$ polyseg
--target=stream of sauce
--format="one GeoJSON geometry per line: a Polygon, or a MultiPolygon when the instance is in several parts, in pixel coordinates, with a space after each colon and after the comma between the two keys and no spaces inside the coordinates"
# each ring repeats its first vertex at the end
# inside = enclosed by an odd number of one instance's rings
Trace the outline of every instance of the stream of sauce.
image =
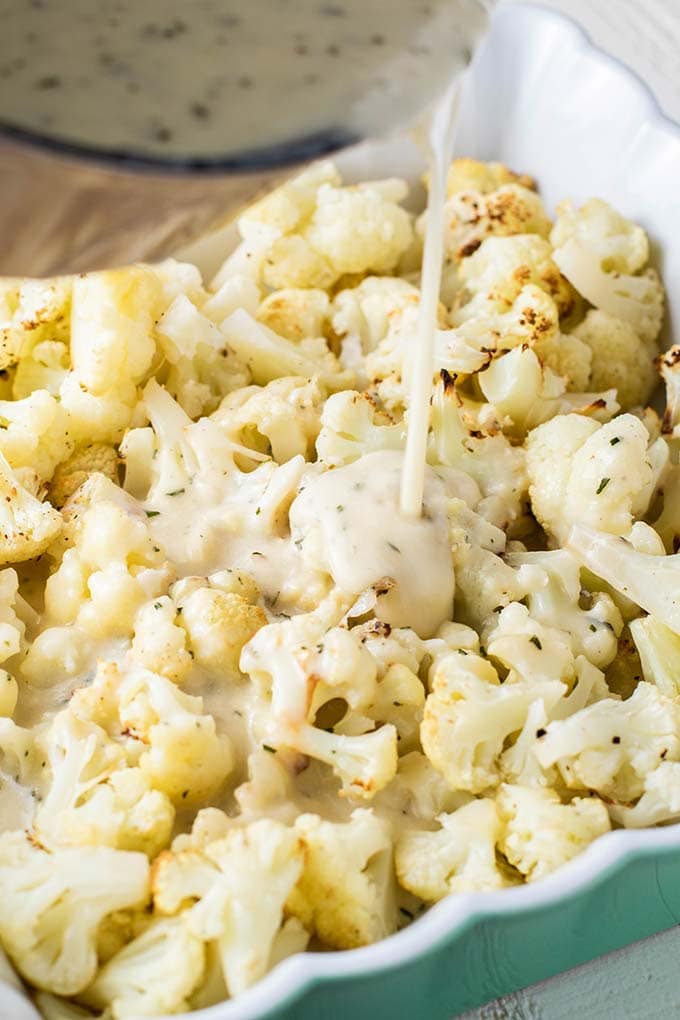
{"type": "Polygon", "coordinates": [[[457,75],[438,104],[432,118],[429,140],[429,182],[425,237],[421,273],[421,295],[418,313],[418,327],[415,346],[408,364],[409,394],[407,440],[400,495],[400,511],[406,517],[418,517],[421,513],[423,497],[430,400],[432,391],[434,349],[441,281],[445,224],[444,219],[447,174],[452,155],[460,92],[460,77],[457,75]]]}

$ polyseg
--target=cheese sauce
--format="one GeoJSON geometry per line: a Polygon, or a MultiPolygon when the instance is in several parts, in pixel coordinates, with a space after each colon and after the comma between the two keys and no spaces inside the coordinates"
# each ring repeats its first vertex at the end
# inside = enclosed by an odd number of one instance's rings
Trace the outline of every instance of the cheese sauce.
{"type": "Polygon", "coordinates": [[[326,472],[309,481],[290,509],[291,530],[305,536],[303,542],[311,542],[311,555],[321,561],[341,589],[357,594],[381,581],[385,592],[378,600],[376,616],[395,627],[411,627],[422,637],[430,637],[444,620],[450,619],[453,607],[454,580],[448,522],[445,510],[446,497],[445,485],[432,469],[426,471],[424,489],[424,514],[416,517],[400,513],[398,503],[404,456],[397,451],[377,451],[363,456],[350,465],[326,472]]]}
{"type": "Polygon", "coordinates": [[[77,144],[144,155],[208,159],[260,149],[325,132],[340,140],[372,136],[410,119],[443,91],[453,72],[466,65],[486,20],[479,0],[370,0],[159,0],[113,0],[105,5],[88,0],[0,0],[0,121],[77,144]]]}

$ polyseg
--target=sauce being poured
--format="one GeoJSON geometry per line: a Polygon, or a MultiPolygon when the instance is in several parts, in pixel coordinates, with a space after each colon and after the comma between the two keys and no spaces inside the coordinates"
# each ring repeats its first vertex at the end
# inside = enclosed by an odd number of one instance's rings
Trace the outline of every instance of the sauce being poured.
{"type": "Polygon", "coordinates": [[[218,159],[264,149],[321,134],[335,144],[373,135],[409,120],[441,94],[452,74],[467,64],[486,21],[481,0],[370,0],[138,0],[112,0],[107,4],[84,0],[0,0],[0,122],[89,148],[162,158],[218,159]]]}
{"type": "Polygon", "coordinates": [[[422,508],[430,398],[432,389],[434,346],[437,323],[443,252],[444,230],[444,214],[447,174],[452,155],[456,120],[459,103],[460,79],[456,76],[433,114],[430,133],[429,188],[426,215],[426,229],[421,274],[421,294],[415,350],[408,366],[409,392],[407,442],[400,494],[400,511],[407,516],[419,516],[422,508]]]}
{"type": "Polygon", "coordinates": [[[424,513],[410,517],[399,512],[399,487],[404,461],[399,451],[377,451],[364,456],[349,465],[325,472],[307,483],[292,505],[290,512],[291,529],[312,544],[310,552],[328,571],[339,588],[357,594],[375,584],[380,594],[376,611],[378,618],[396,627],[411,627],[422,637],[431,637],[443,621],[451,618],[454,593],[454,575],[445,506],[447,495],[443,481],[430,469],[424,470],[424,513]]]}

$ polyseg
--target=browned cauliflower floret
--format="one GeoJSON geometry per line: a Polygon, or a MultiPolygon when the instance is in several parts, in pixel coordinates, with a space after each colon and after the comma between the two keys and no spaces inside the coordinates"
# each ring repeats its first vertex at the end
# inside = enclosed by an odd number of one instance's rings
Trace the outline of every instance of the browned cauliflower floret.
{"type": "Polygon", "coordinates": [[[453,160],[448,170],[446,192],[448,197],[462,191],[475,190],[485,194],[496,190],[503,185],[510,184],[517,184],[532,190],[536,190],[536,182],[532,177],[526,174],[518,174],[502,163],[493,161],[485,162],[479,161],[469,157],[462,157],[453,160]]]}
{"type": "Polygon", "coordinates": [[[280,335],[292,341],[299,341],[305,338],[324,336],[330,301],[325,291],[312,288],[294,288],[290,287],[275,291],[267,296],[258,308],[257,315],[258,320],[280,335]]]}
{"type": "Polygon", "coordinates": [[[72,277],[57,277],[48,280],[34,279],[8,279],[0,282],[0,368],[5,369],[30,352],[37,343],[47,340],[60,340],[68,338],[71,301],[72,277]]]}
{"type": "Polygon", "coordinates": [[[4,456],[0,453],[0,564],[21,562],[39,556],[59,534],[62,524],[60,514],[47,502],[41,502],[25,488],[21,485],[4,456]]]}
{"type": "Polygon", "coordinates": [[[448,258],[458,260],[474,253],[486,237],[533,233],[547,238],[551,225],[539,196],[534,192],[518,184],[506,184],[487,194],[474,190],[455,192],[445,205],[445,252],[448,258]]]}
{"type": "Polygon", "coordinates": [[[200,587],[181,602],[182,613],[180,618],[187,632],[190,646],[198,663],[216,673],[238,673],[241,649],[259,629],[267,623],[267,617],[259,606],[251,604],[240,595],[221,591],[207,587],[200,587]]]}
{"type": "Polygon", "coordinates": [[[393,884],[392,843],[387,826],[369,810],[355,810],[347,823],[337,824],[322,820],[318,815],[308,814],[299,816],[294,826],[305,850],[305,862],[301,878],[288,899],[287,908],[309,930],[314,931],[323,942],[332,948],[347,949],[370,944],[394,931],[396,924],[393,884]]]}
{"type": "Polygon", "coordinates": [[[93,443],[79,448],[66,460],[57,466],[48,488],[48,495],[51,503],[61,509],[66,503],[93,473],[101,474],[114,483],[118,482],[118,473],[119,457],[114,447],[104,443],[93,443]]]}

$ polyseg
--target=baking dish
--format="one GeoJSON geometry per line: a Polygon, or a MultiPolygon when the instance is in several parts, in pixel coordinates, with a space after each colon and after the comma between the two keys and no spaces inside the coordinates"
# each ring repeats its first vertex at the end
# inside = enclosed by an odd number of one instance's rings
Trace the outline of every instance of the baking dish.
{"type": "MultiPolygon", "coordinates": [[[[303,955],[288,960],[256,987],[237,1000],[191,1015],[207,1020],[252,1020],[265,1017],[280,1020],[334,1020],[352,1013],[359,1020],[387,1012],[395,1018],[443,1019],[676,923],[680,915],[680,883],[673,878],[680,864],[680,826],[656,830],[610,833],[554,875],[534,885],[495,893],[459,895],[443,902],[408,929],[375,946],[350,952],[303,955]]],[[[669,325],[680,318],[680,289],[672,284],[680,276],[680,206],[675,199],[677,168],[680,164],[680,130],[662,117],[643,85],[630,73],[590,45],[581,32],[566,19],[531,6],[515,5],[500,9],[466,86],[457,146],[459,153],[502,160],[537,177],[549,207],[558,195],[571,194],[577,201],[598,194],[644,225],[652,237],[669,291],[669,325]]],[[[416,178],[422,161],[414,145],[402,140],[359,148],[337,160],[347,179],[394,174],[416,178]]],[[[209,272],[213,253],[223,254],[228,235],[194,250],[193,256],[209,272]]],[[[16,1016],[9,995],[0,1005],[2,1017],[16,1016]]]]}

